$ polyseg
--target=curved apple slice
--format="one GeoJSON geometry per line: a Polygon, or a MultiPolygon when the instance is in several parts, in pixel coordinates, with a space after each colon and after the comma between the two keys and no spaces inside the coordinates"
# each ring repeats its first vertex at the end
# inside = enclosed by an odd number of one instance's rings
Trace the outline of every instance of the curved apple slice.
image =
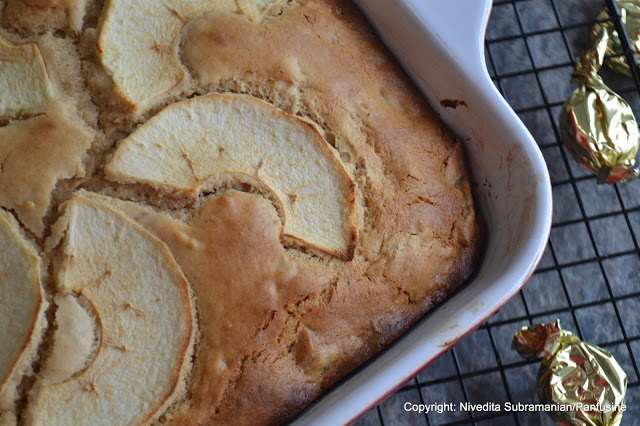
{"type": "MultiPolygon", "coordinates": [[[[48,380],[42,380],[34,387],[26,414],[27,423],[55,425],[84,424],[138,424],[155,420],[174,402],[184,394],[184,377],[189,372],[194,330],[192,306],[187,282],[165,244],[122,214],[99,202],[74,195],[61,219],[66,227],[56,269],[57,289],[63,294],[75,293],[83,296],[92,307],[101,333],[97,354],[86,368],[60,383],[50,384],[48,380]]],[[[54,343],[54,351],[75,350],[61,340],[54,343]]],[[[85,331],[91,327],[80,327],[90,340],[85,349],[93,344],[94,335],[85,331]]],[[[86,315],[82,313],[77,321],[87,322],[86,315]]],[[[65,316],[73,314],[74,308],[66,308],[65,316]]],[[[71,372],[65,371],[57,377],[68,377],[71,372]]],[[[57,318],[59,326],[66,323],[57,318]]],[[[55,353],[50,359],[60,359],[55,353]]],[[[84,365],[77,359],[73,364],[84,365]]]]}
{"type": "Polygon", "coordinates": [[[40,376],[46,384],[63,382],[87,367],[92,360],[100,340],[100,334],[95,315],[90,315],[89,310],[80,304],[75,296],[70,294],[55,294],[54,300],[57,307],[55,315],[55,332],[52,353],[46,361],[46,366],[40,376]]]}
{"type": "Polygon", "coordinates": [[[48,103],[53,97],[53,90],[40,49],[36,43],[15,44],[0,36],[0,117],[14,117],[18,115],[39,113],[43,111],[48,103]]]}
{"type": "Polygon", "coordinates": [[[184,79],[185,71],[179,59],[178,48],[178,40],[184,26],[194,18],[205,13],[217,11],[226,12],[240,12],[253,21],[261,20],[271,8],[283,0],[147,0],[136,2],[125,0],[109,0],[105,7],[97,45],[98,55],[104,69],[114,82],[117,94],[135,110],[144,110],[158,97],[178,85],[184,79]]]}
{"type": "Polygon", "coordinates": [[[153,99],[175,87],[185,77],[185,72],[178,58],[177,47],[177,40],[185,24],[198,15],[215,10],[228,11],[237,11],[236,0],[205,1],[201,0],[149,0],[134,2],[127,0],[109,0],[106,4],[97,42],[98,54],[104,69],[114,82],[118,94],[135,109],[144,109],[153,99]]]}
{"type": "Polygon", "coordinates": [[[121,142],[112,159],[105,169],[107,179],[121,183],[142,183],[154,187],[195,195],[206,181],[212,181],[217,177],[234,175],[245,181],[247,176],[267,188],[277,199],[283,214],[283,235],[345,260],[352,260],[357,238],[357,230],[355,224],[355,186],[337,155],[312,124],[286,113],[263,101],[248,96],[212,94],[177,103],[171,104],[121,142]]]}
{"type": "Polygon", "coordinates": [[[40,278],[40,262],[37,253],[25,240],[20,233],[16,221],[7,213],[0,209],[0,244],[1,250],[0,263],[0,331],[0,412],[13,409],[13,403],[16,396],[16,388],[24,372],[28,369],[35,354],[40,335],[44,325],[44,311],[47,305],[44,301],[40,278]]]}

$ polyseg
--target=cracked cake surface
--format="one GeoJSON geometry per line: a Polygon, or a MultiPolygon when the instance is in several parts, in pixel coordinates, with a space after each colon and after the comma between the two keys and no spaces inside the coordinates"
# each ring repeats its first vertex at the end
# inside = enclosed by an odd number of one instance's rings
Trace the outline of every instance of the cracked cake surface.
{"type": "Polygon", "coordinates": [[[463,145],[436,115],[378,39],[355,5],[345,0],[0,0],[0,254],[0,340],[12,342],[0,348],[0,424],[268,424],[288,421],[338,380],[384,348],[471,275],[482,250],[483,235],[480,216],[475,211],[463,145]]]}

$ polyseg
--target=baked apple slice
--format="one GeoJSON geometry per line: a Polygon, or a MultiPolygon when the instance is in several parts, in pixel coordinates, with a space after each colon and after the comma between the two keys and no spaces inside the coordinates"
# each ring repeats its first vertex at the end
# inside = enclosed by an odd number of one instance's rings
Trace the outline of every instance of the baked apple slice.
{"type": "Polygon", "coordinates": [[[102,23],[99,30],[97,49],[102,66],[114,82],[118,95],[129,104],[132,108],[142,110],[158,96],[170,90],[183,80],[185,72],[178,58],[177,45],[178,38],[185,24],[198,15],[215,10],[224,10],[234,12],[237,8],[235,0],[204,1],[200,0],[176,0],[170,1],[148,0],[137,2],[126,0],[108,0],[105,6],[102,23]]]}
{"type": "Polygon", "coordinates": [[[337,155],[320,134],[314,125],[289,114],[261,100],[249,96],[222,94],[213,94],[171,104],[121,142],[112,159],[105,169],[107,179],[120,183],[141,183],[160,191],[171,192],[194,198],[204,189],[208,190],[235,182],[248,184],[272,197],[283,219],[283,236],[348,261],[353,257],[357,236],[355,205],[355,186],[337,155]]]}
{"type": "Polygon", "coordinates": [[[59,383],[69,379],[79,372],[85,369],[94,359],[101,340],[101,331],[97,323],[95,313],[86,298],[77,297],[73,294],[56,294],[53,299],[56,306],[55,319],[55,333],[52,353],[46,361],[46,367],[40,376],[45,383],[59,383]],[[80,299],[85,303],[80,303],[80,299]]]}
{"type": "Polygon", "coordinates": [[[21,115],[35,114],[43,111],[53,96],[53,91],[41,51],[36,43],[15,44],[0,36],[0,118],[11,118],[21,115]]]}
{"type": "Polygon", "coordinates": [[[27,423],[55,425],[80,424],[103,424],[107,418],[110,424],[138,424],[157,419],[172,404],[184,395],[184,380],[191,367],[190,360],[194,336],[194,317],[188,284],[165,244],[131,220],[104,204],[74,194],[53,236],[63,236],[55,264],[56,287],[60,294],[81,296],[92,311],[91,315],[82,314],[78,301],[60,299],[56,300],[63,314],[56,317],[58,331],[54,337],[53,353],[45,367],[44,378],[37,383],[30,395],[30,402],[25,416],[27,423]],[[90,340],[82,345],[70,344],[69,331],[60,328],[71,322],[66,318],[75,313],[78,323],[76,337],[90,340]],[[95,351],[87,350],[98,340],[95,357],[85,362],[69,352],[79,350],[86,355],[95,351]],[[81,370],[74,372],[65,367],[57,368],[56,361],[67,358],[81,370]],[[89,332],[88,317],[94,318],[99,330],[99,336],[89,332]]]}
{"type": "MultiPolygon", "coordinates": [[[[46,306],[43,296],[40,274],[40,260],[34,248],[29,245],[20,233],[17,223],[8,213],[0,210],[0,333],[0,421],[4,412],[10,413],[13,409],[17,386],[24,374],[29,372],[45,322],[44,313],[46,306]]],[[[9,413],[3,417],[8,418],[9,413]]]]}
{"type": "Polygon", "coordinates": [[[202,14],[215,11],[240,12],[252,20],[260,20],[271,7],[283,0],[211,0],[146,0],[138,2],[132,2],[128,0],[108,0],[104,9],[97,45],[98,56],[104,69],[114,82],[117,94],[135,110],[143,111],[158,97],[178,85],[185,78],[185,71],[179,59],[178,48],[178,39],[185,25],[194,18],[202,14]]]}

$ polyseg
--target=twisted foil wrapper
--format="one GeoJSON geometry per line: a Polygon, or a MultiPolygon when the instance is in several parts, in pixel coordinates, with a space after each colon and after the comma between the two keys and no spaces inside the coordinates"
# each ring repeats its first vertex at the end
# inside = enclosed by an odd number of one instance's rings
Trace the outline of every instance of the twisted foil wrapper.
{"type": "MultiPolygon", "coordinates": [[[[584,52],[572,75],[572,81],[579,83],[578,87],[564,104],[559,118],[561,138],[571,154],[580,165],[596,174],[598,183],[613,183],[632,180],[640,176],[640,167],[636,163],[635,158],[640,142],[640,136],[637,123],[632,110],[628,103],[607,86],[598,74],[606,54],[613,54],[614,49],[618,49],[618,54],[622,52],[619,39],[612,23],[609,22],[593,26],[592,40],[594,44],[584,52]]],[[[620,1],[619,4],[630,4],[625,10],[625,19],[628,26],[633,24],[634,31],[638,31],[638,41],[634,44],[640,48],[640,1],[620,1]]],[[[623,56],[611,58],[614,67],[628,66],[623,56]]]]}
{"type": "Polygon", "coordinates": [[[622,418],[624,401],[627,385],[626,375],[611,354],[596,346],[582,341],[576,336],[561,328],[559,320],[552,324],[540,324],[523,328],[514,335],[512,346],[522,357],[528,360],[542,358],[541,366],[538,373],[536,391],[542,403],[546,404],[570,406],[574,409],[563,411],[549,411],[549,415],[560,425],[601,426],[618,426],[622,418]],[[601,406],[602,410],[594,409],[601,406]]]}
{"type": "MultiPolygon", "coordinates": [[[[611,68],[616,71],[631,77],[630,68],[627,59],[623,54],[624,50],[617,32],[611,18],[609,10],[606,6],[597,19],[604,22],[595,26],[602,26],[609,36],[606,53],[608,57],[605,62],[611,68]]],[[[630,42],[635,54],[640,54],[640,0],[616,0],[620,13],[620,18],[626,30],[630,42]]],[[[598,32],[597,27],[593,32],[598,32]]]]}

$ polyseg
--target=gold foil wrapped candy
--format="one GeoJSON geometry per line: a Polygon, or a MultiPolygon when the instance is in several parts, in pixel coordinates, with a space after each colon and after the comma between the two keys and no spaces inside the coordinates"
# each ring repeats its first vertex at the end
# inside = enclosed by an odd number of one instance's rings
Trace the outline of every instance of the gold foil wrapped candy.
{"type": "Polygon", "coordinates": [[[602,25],[595,25],[594,30],[594,45],[584,52],[572,75],[572,80],[580,84],[564,105],[560,115],[560,130],[563,141],[569,151],[579,164],[596,174],[598,183],[612,183],[629,180],[640,177],[640,171],[634,159],[640,143],[640,137],[637,124],[630,106],[626,101],[605,85],[598,73],[602,65],[613,31],[602,25]]]}
{"type": "Polygon", "coordinates": [[[561,328],[559,320],[552,324],[541,324],[524,327],[514,335],[512,346],[522,357],[529,360],[542,357],[542,362],[538,373],[536,391],[542,403],[549,406],[548,414],[560,425],[601,426],[616,426],[620,424],[625,407],[624,401],[627,385],[626,375],[610,353],[594,345],[582,341],[576,336],[561,328]]]}

